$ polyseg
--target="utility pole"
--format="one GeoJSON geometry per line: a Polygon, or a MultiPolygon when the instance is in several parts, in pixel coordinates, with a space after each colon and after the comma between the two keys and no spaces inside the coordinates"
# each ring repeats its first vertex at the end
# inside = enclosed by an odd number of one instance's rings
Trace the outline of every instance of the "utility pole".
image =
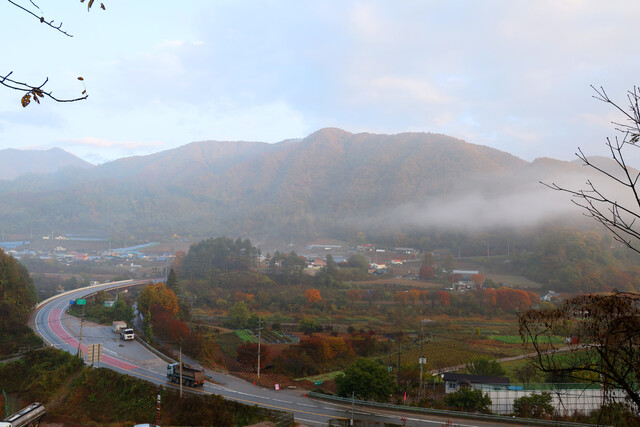
{"type": "Polygon", "coordinates": [[[83,304],[83,312],[81,318],[81,325],[79,341],[78,349],[77,354],[78,357],[82,357],[82,342],[83,326],[83,322],[85,314],[84,309],[85,306],[83,304]]]}
{"type": "Polygon", "coordinates": [[[260,375],[261,355],[261,328],[262,324],[261,317],[259,317],[258,324],[258,357],[257,374],[257,378],[260,379],[260,375]]]}
{"type": "Polygon", "coordinates": [[[398,355],[397,362],[397,374],[396,372],[398,387],[400,383],[400,375],[401,355],[401,351],[400,334],[398,334],[396,339],[397,341],[398,346],[398,350],[397,357],[398,355]]]}
{"type": "Polygon", "coordinates": [[[419,387],[419,401],[422,397],[422,393],[423,373],[423,354],[424,326],[424,320],[425,319],[421,320],[421,326],[420,345],[420,349],[419,364],[420,368],[419,387]]]}

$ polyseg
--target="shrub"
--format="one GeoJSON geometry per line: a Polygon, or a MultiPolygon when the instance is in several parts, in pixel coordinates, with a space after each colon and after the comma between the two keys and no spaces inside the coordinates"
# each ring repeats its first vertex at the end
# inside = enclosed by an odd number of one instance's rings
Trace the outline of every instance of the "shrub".
{"type": "Polygon", "coordinates": [[[476,390],[466,387],[454,392],[446,395],[444,401],[445,405],[451,408],[467,412],[491,413],[491,408],[492,402],[488,394],[484,393],[480,390],[476,390]]]}
{"type": "Polygon", "coordinates": [[[535,393],[530,395],[521,397],[514,400],[513,409],[515,416],[526,418],[550,418],[554,413],[555,409],[551,403],[552,397],[549,392],[543,392],[539,394],[535,393]]]}

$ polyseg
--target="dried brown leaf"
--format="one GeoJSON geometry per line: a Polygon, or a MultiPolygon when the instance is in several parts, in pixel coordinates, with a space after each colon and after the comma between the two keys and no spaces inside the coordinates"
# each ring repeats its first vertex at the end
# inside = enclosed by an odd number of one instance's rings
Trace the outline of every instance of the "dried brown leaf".
{"type": "Polygon", "coordinates": [[[77,79],[81,81],[85,80],[82,78],[84,77],[78,77],[77,79]]]}
{"type": "Polygon", "coordinates": [[[22,106],[25,107],[28,105],[29,105],[31,96],[28,92],[27,94],[26,94],[22,97],[21,102],[22,106]]]}

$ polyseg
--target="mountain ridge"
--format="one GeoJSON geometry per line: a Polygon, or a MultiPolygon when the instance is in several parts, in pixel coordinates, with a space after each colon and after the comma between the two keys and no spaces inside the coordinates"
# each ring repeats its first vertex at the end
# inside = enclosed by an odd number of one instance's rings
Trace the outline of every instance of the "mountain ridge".
{"type": "Polygon", "coordinates": [[[275,143],[234,141],[200,141],[145,156],[128,157],[85,169],[61,170],[46,176],[24,176],[9,182],[0,182],[0,189],[4,202],[0,208],[0,218],[8,232],[18,233],[29,227],[50,231],[52,225],[66,230],[74,228],[105,230],[109,234],[153,238],[177,233],[202,236],[213,235],[277,235],[290,239],[342,233],[353,227],[389,228],[398,218],[389,213],[402,206],[417,206],[428,212],[444,204],[443,200],[470,197],[495,201],[527,191],[539,192],[540,179],[578,173],[580,166],[557,160],[539,160],[528,162],[509,153],[439,134],[410,132],[391,135],[352,133],[336,128],[324,128],[304,138],[275,143]]]}

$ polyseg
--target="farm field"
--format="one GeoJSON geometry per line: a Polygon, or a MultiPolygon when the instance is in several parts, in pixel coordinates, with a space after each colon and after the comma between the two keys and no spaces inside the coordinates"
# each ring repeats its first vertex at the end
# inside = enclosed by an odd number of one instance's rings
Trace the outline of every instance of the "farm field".
{"type": "Polygon", "coordinates": [[[235,330],[235,332],[239,339],[244,343],[257,343],[258,339],[254,336],[253,332],[247,329],[242,329],[244,330],[235,330]]]}
{"type": "Polygon", "coordinates": [[[522,276],[512,275],[495,274],[487,273],[485,277],[492,280],[498,284],[502,283],[506,283],[511,287],[523,289],[542,289],[544,285],[540,283],[530,280],[522,276]]]}
{"type": "MultiPolygon", "coordinates": [[[[522,344],[522,338],[518,335],[489,335],[488,338],[508,344],[522,344]]],[[[551,343],[556,344],[564,344],[564,337],[558,336],[553,336],[551,339],[551,343]]]]}

